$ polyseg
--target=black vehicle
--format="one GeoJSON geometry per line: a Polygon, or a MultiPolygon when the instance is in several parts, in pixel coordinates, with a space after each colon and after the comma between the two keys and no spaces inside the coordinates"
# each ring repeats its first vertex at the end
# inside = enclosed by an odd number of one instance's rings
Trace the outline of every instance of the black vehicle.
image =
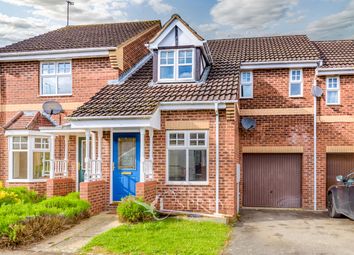
{"type": "Polygon", "coordinates": [[[328,210],[328,215],[333,218],[336,218],[344,215],[348,217],[354,221],[354,172],[344,177],[340,175],[336,177],[338,184],[331,186],[328,190],[327,204],[328,210]]]}

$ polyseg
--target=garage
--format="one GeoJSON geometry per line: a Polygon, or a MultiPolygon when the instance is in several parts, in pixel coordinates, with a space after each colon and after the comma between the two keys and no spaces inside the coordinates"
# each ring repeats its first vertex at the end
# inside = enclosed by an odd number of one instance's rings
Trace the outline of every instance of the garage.
{"type": "Polygon", "coordinates": [[[336,176],[340,175],[345,176],[350,173],[354,171],[354,153],[341,153],[335,154],[327,154],[327,181],[326,179],[327,189],[331,186],[331,185],[336,184],[336,176]]]}
{"type": "Polygon", "coordinates": [[[287,154],[283,153],[273,154],[255,154],[243,154],[243,162],[244,196],[243,205],[246,207],[263,207],[286,208],[301,208],[301,180],[302,158],[302,154],[287,154]]]}

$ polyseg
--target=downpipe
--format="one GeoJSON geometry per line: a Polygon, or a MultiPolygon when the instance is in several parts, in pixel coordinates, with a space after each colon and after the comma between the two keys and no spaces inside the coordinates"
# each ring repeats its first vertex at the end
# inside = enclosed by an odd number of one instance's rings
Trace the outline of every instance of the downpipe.
{"type": "Polygon", "coordinates": [[[215,187],[216,191],[215,211],[215,215],[219,215],[219,116],[218,103],[215,103],[215,111],[216,117],[215,121],[216,125],[215,131],[216,149],[215,148],[216,154],[216,183],[215,187]]]}

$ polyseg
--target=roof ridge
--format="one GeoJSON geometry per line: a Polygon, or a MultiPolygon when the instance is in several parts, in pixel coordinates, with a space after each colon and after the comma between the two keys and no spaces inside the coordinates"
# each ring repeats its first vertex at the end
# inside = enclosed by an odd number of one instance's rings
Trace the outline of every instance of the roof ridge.
{"type": "Polygon", "coordinates": [[[145,23],[150,22],[159,23],[157,22],[161,23],[161,20],[157,19],[153,19],[155,20],[149,20],[133,21],[115,22],[101,23],[85,24],[81,24],[65,26],[58,29],[72,28],[76,27],[80,27],[97,26],[103,25],[101,26],[106,25],[123,24],[141,23],[145,23]]]}
{"type": "Polygon", "coordinates": [[[211,39],[207,40],[208,42],[217,41],[237,40],[244,39],[255,39],[270,38],[287,37],[307,37],[305,38],[309,39],[307,35],[305,34],[294,34],[292,35],[279,35],[267,36],[263,36],[245,37],[237,37],[223,38],[211,39]]]}
{"type": "Polygon", "coordinates": [[[331,40],[314,40],[311,42],[318,43],[324,43],[339,42],[354,42],[354,39],[335,39],[331,40]]]}

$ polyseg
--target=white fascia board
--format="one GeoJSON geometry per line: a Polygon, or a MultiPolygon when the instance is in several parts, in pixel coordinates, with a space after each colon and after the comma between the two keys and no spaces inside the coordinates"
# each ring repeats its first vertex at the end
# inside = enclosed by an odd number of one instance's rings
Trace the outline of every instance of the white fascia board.
{"type": "Polygon", "coordinates": [[[109,56],[109,50],[113,50],[117,48],[114,47],[106,47],[102,48],[92,48],[70,49],[60,50],[38,51],[26,52],[4,53],[0,53],[0,62],[19,61],[31,61],[35,60],[39,61],[48,60],[58,60],[65,59],[80,58],[101,57],[105,57],[109,56]]]}
{"type": "Polygon", "coordinates": [[[354,75],[354,67],[348,67],[344,68],[318,68],[317,71],[317,76],[321,76],[338,75],[354,75]]]}
{"type": "Polygon", "coordinates": [[[242,62],[240,67],[241,71],[244,70],[268,69],[287,68],[315,68],[319,66],[321,62],[320,60],[305,60],[303,61],[279,61],[259,62],[242,62]]]}
{"type": "Polygon", "coordinates": [[[150,50],[157,49],[162,40],[170,33],[171,29],[172,29],[176,26],[181,29],[184,33],[190,37],[190,39],[195,41],[194,44],[194,46],[198,47],[202,47],[203,45],[206,41],[202,41],[196,38],[189,29],[184,26],[178,19],[175,19],[159,36],[159,37],[155,39],[155,41],[150,44],[148,44],[148,47],[150,50]]]}
{"type": "Polygon", "coordinates": [[[85,133],[85,130],[83,129],[52,129],[44,128],[40,128],[40,132],[41,132],[49,134],[63,135],[68,134],[76,134],[85,133]]]}
{"type": "Polygon", "coordinates": [[[237,103],[237,100],[232,100],[228,101],[219,101],[199,102],[161,102],[160,105],[159,109],[162,110],[168,111],[189,110],[215,110],[215,103],[219,104],[218,105],[218,109],[226,109],[226,103],[237,103]]]}
{"type": "Polygon", "coordinates": [[[5,136],[49,136],[49,134],[40,131],[26,130],[6,130],[5,132],[5,136]]]}

